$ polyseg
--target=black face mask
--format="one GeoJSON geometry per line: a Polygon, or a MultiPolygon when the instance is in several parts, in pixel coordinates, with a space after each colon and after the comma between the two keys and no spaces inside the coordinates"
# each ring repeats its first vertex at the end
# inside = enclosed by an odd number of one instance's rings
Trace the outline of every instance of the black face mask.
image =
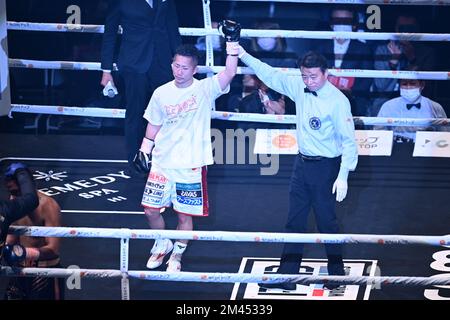
{"type": "Polygon", "coordinates": [[[415,33],[419,32],[419,27],[416,25],[412,24],[409,24],[405,25],[399,25],[398,28],[398,32],[401,33],[415,33]]]}

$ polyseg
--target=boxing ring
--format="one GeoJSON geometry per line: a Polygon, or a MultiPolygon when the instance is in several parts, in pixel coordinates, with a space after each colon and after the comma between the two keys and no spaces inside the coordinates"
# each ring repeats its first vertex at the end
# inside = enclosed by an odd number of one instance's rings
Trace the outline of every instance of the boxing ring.
{"type": "Polygon", "coordinates": [[[120,239],[120,270],[67,269],[49,268],[19,268],[15,270],[10,267],[2,267],[0,274],[7,275],[63,277],[73,276],[99,278],[122,278],[122,299],[128,300],[130,296],[128,277],[146,280],[170,281],[209,282],[234,283],[266,283],[291,282],[303,285],[334,283],[344,285],[355,285],[381,286],[398,284],[410,286],[450,285],[450,276],[416,277],[402,277],[372,276],[368,277],[356,276],[305,276],[276,274],[278,275],[264,275],[240,273],[219,273],[179,272],[173,273],[153,271],[138,271],[128,270],[129,254],[129,239],[180,239],[187,240],[220,241],[283,243],[306,243],[323,244],[328,243],[355,244],[366,243],[377,244],[428,245],[441,246],[450,245],[450,235],[444,236],[417,236],[340,234],[342,235],[322,234],[291,234],[209,231],[138,230],[126,229],[32,227],[11,227],[13,234],[44,237],[66,237],[107,238],[120,239]]]}
{"type": "MultiPolygon", "coordinates": [[[[431,286],[450,286],[449,268],[444,265],[450,261],[446,248],[450,243],[448,211],[443,208],[446,202],[443,198],[450,187],[445,178],[450,175],[450,168],[444,159],[416,159],[410,162],[411,170],[400,168],[399,163],[391,164],[389,158],[377,159],[366,157],[358,167],[359,176],[350,179],[350,194],[347,204],[343,203],[339,208],[350,233],[337,235],[317,234],[286,234],[270,232],[243,232],[224,219],[200,223],[198,231],[154,230],[88,227],[53,228],[35,227],[11,227],[12,233],[35,236],[74,238],[97,238],[119,240],[120,244],[114,255],[119,257],[119,269],[77,268],[58,269],[2,267],[1,274],[5,275],[93,278],[97,279],[116,278],[121,279],[120,287],[121,299],[127,300],[132,297],[130,287],[140,280],[189,282],[193,283],[204,282],[228,285],[213,287],[220,290],[230,291],[229,284],[234,284],[231,299],[295,299],[292,294],[282,294],[275,290],[271,296],[257,288],[256,282],[274,283],[286,281],[312,287],[331,282],[355,287],[363,285],[367,288],[361,298],[368,299],[368,292],[375,288],[402,286],[432,290],[431,286]],[[413,245],[422,248],[407,252],[413,257],[415,251],[422,253],[435,263],[442,263],[441,273],[426,276],[384,275],[380,275],[377,264],[370,259],[361,267],[365,271],[357,274],[352,273],[360,261],[350,259],[343,261],[350,270],[346,276],[328,276],[323,273],[324,260],[304,261],[312,271],[303,275],[275,275],[272,266],[278,262],[266,256],[277,256],[278,245],[285,242],[298,242],[314,244],[333,243],[345,243],[363,247],[362,252],[373,250],[371,256],[391,248],[395,257],[404,246],[413,245]],[[131,240],[147,240],[161,238],[200,240],[192,243],[227,242],[231,252],[223,255],[232,255],[234,265],[239,262],[239,272],[206,272],[200,271],[173,273],[157,271],[141,271],[135,264],[136,254],[130,254],[131,240]],[[414,211],[414,200],[420,201],[424,198],[407,198],[423,187],[436,191],[432,201],[440,207],[435,213],[425,213],[443,222],[429,230],[440,235],[431,236],[420,233],[417,224],[412,228],[417,235],[393,235],[358,232],[358,223],[363,231],[391,231],[395,233],[409,228],[402,226],[396,230],[395,225],[384,230],[376,227],[371,230],[367,228],[368,221],[350,214],[353,210],[366,210],[365,217],[380,218],[373,208],[359,202],[362,193],[375,187],[382,188],[399,188],[400,197],[389,214],[401,216],[406,219],[406,215],[393,211],[401,208],[401,201],[406,201],[408,210],[414,211]],[[246,257],[238,260],[234,256],[238,256],[237,244],[247,247],[246,257]],[[408,180],[408,176],[412,170],[418,170],[416,177],[408,180]],[[234,231],[213,231],[218,227],[234,231]],[[246,263],[252,259],[251,273],[246,263]],[[256,257],[247,257],[253,249],[256,257]],[[268,250],[266,244],[276,247],[268,250]],[[248,289],[254,293],[241,292],[248,289]]],[[[242,170],[234,165],[229,166],[234,172],[228,173],[226,164],[210,171],[216,194],[222,196],[227,185],[253,184],[263,199],[268,193],[267,188],[287,184],[292,158],[282,158],[280,174],[272,180],[251,177],[257,170],[246,167],[242,170]],[[258,190],[256,184],[262,184],[258,190]]],[[[338,36],[345,38],[374,40],[401,39],[423,41],[450,41],[450,34],[411,34],[269,30],[257,30],[243,29],[242,37],[275,36],[299,38],[328,39],[338,36]]],[[[88,108],[77,106],[52,106],[13,104],[10,112],[117,118],[124,118],[125,109],[88,108]]],[[[431,80],[450,80],[450,72],[433,72],[330,69],[330,74],[343,76],[424,79],[431,80]]],[[[10,58],[9,63],[11,68],[32,68],[78,70],[101,70],[99,63],[83,62],[23,60],[10,58]]],[[[7,23],[9,30],[68,32],[103,32],[103,26],[15,22],[7,23]]],[[[295,116],[250,114],[213,111],[213,118],[226,121],[250,121],[291,124],[295,123],[295,116]]],[[[354,121],[359,121],[367,125],[398,126],[449,125],[450,119],[403,119],[364,117],[355,117],[354,121]]],[[[217,35],[217,31],[211,28],[210,2],[202,0],[205,28],[179,28],[183,36],[217,35]]],[[[63,159],[57,159],[58,151],[52,150],[44,157],[40,155],[32,157],[27,151],[20,151],[0,160],[60,163],[63,159]]],[[[207,37],[207,54],[206,65],[200,67],[200,73],[211,74],[222,71],[223,67],[214,65],[211,40],[207,37]]],[[[94,159],[94,151],[87,155],[90,159],[65,158],[76,163],[79,172],[84,170],[83,164],[103,162],[122,165],[125,160],[107,159],[102,160],[94,159]]],[[[252,230],[261,226],[266,230],[279,229],[284,221],[283,215],[278,223],[262,222],[263,218],[274,219],[269,215],[261,217],[252,217],[261,225],[252,226],[247,221],[243,230],[252,230]]],[[[66,212],[63,207],[63,213],[80,216],[89,211],[102,217],[113,212],[86,210],[70,207],[66,212]]],[[[287,188],[273,192],[274,198],[286,202],[287,188]]],[[[130,214],[142,220],[142,212],[121,210],[117,214],[130,214]]],[[[261,210],[267,202],[254,200],[255,210],[261,210]]],[[[239,67],[238,74],[253,74],[251,68],[239,67]]],[[[449,5],[450,1],[426,1],[430,5],[449,5]]],[[[392,155],[405,162],[406,157],[404,151],[392,155]]],[[[125,174],[115,167],[116,176],[105,173],[101,176],[116,177],[125,174]]],[[[434,294],[422,294],[422,298],[442,297],[433,290],[434,294]]],[[[399,1],[371,1],[371,3],[394,4],[399,1]]],[[[289,74],[299,74],[297,69],[281,69],[289,74]]],[[[349,299],[345,294],[335,294],[334,299],[349,299]]],[[[357,249],[350,250],[352,256],[363,255],[357,249]]],[[[406,223],[398,217],[391,217],[395,223],[406,223]]],[[[223,295],[211,295],[212,299],[224,299],[223,295]]],[[[196,262],[188,260],[187,270],[197,269],[188,267],[196,262]]],[[[334,1],[338,3],[355,3],[355,1],[334,1]]],[[[92,260],[91,252],[82,256],[92,260]]],[[[421,224],[430,227],[424,220],[420,217],[421,224]]],[[[148,254],[149,247],[140,253],[148,254]]],[[[29,146],[34,146],[36,141],[30,141],[29,146]]],[[[373,201],[385,200],[378,196],[373,201]]],[[[211,244],[216,250],[221,247],[211,244]]],[[[279,211],[286,211],[282,205],[279,211]]],[[[200,253],[200,258],[208,258],[200,253]]],[[[422,203],[416,207],[425,207],[422,203]]],[[[232,219],[233,214],[226,217],[232,219]]]]}

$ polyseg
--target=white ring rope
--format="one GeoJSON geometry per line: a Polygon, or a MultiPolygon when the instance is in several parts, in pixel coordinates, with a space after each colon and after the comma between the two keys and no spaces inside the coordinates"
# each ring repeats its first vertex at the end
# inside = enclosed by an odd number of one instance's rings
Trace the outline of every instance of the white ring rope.
{"type": "MultiPolygon", "coordinates": [[[[352,69],[335,69],[331,68],[327,70],[331,75],[352,77],[371,78],[382,78],[405,79],[439,80],[450,80],[450,71],[417,71],[399,70],[400,71],[385,70],[352,69]]],[[[198,66],[200,74],[211,70],[216,73],[223,71],[226,67],[218,66],[211,67],[203,66],[198,66]]],[[[298,68],[274,68],[275,70],[279,70],[293,76],[300,76],[300,72],[298,68]]],[[[252,68],[246,67],[238,67],[237,74],[255,74],[252,68]]]]}
{"type": "MultiPolygon", "coordinates": [[[[101,64],[97,62],[86,62],[64,61],[46,61],[40,60],[18,59],[13,59],[9,58],[9,67],[18,68],[44,69],[65,70],[71,70],[94,71],[101,71],[101,64]]],[[[116,64],[113,65],[113,70],[116,71],[118,70],[116,64]]]]}
{"type": "Polygon", "coordinates": [[[427,277],[383,276],[324,276],[280,274],[260,274],[238,273],[217,273],[195,272],[179,272],[173,273],[157,271],[136,271],[130,270],[125,274],[119,270],[103,269],[74,269],[52,268],[21,268],[1,267],[0,271],[0,275],[11,277],[15,276],[34,277],[38,276],[43,277],[58,277],[65,278],[75,275],[81,278],[122,278],[126,276],[143,280],[168,281],[229,283],[279,283],[283,282],[296,283],[306,285],[312,284],[331,283],[350,285],[393,285],[416,286],[450,285],[450,276],[442,275],[427,277]]]}
{"type": "Polygon", "coordinates": [[[270,243],[300,243],[335,244],[339,243],[356,244],[364,243],[373,244],[395,244],[412,245],[410,244],[422,245],[443,246],[450,245],[450,235],[435,236],[415,235],[387,235],[365,234],[333,234],[311,233],[300,234],[296,233],[241,232],[232,231],[193,231],[171,230],[139,229],[87,228],[53,227],[33,227],[11,226],[10,229],[16,235],[21,235],[45,237],[100,238],[139,239],[165,239],[163,238],[176,239],[213,241],[253,242],[270,243]]]}
{"type": "MultiPolygon", "coordinates": [[[[365,5],[372,4],[395,5],[450,5],[450,0],[234,0],[240,2],[277,2],[300,3],[306,3],[317,4],[321,3],[325,4],[367,4],[365,5]]],[[[228,0],[215,0],[218,1],[230,1],[228,0]]]]}
{"type": "MultiPolygon", "coordinates": [[[[125,109],[112,109],[84,107],[52,106],[38,105],[12,104],[11,112],[25,113],[58,115],[73,116],[84,116],[110,118],[125,118],[125,109]]],[[[353,117],[355,122],[361,122],[365,125],[396,126],[448,126],[450,123],[450,118],[446,119],[440,118],[393,118],[371,117],[353,117]]],[[[266,114],[244,113],[212,111],[212,119],[232,121],[257,122],[269,123],[296,124],[296,115],[274,115],[266,114]]]]}
{"type": "Polygon", "coordinates": [[[2,266],[0,270],[0,275],[9,276],[19,276],[34,277],[38,276],[47,277],[61,277],[65,278],[74,275],[78,275],[84,278],[118,278],[122,277],[122,273],[120,270],[102,269],[74,269],[70,268],[66,269],[62,268],[32,268],[4,267],[2,266]]]}
{"type": "MultiPolygon", "coordinates": [[[[254,29],[241,29],[241,37],[275,37],[294,38],[317,39],[333,39],[338,37],[348,39],[371,40],[397,40],[420,41],[450,41],[450,34],[422,33],[400,33],[378,32],[348,32],[297,30],[290,30],[274,29],[270,30],[254,29]]],[[[104,33],[104,25],[65,24],[53,23],[43,23],[23,22],[7,21],[7,30],[26,31],[72,32],[91,33],[104,33]]],[[[180,27],[179,29],[181,36],[194,36],[219,35],[218,30],[211,28],[180,27]]]]}
{"type": "Polygon", "coordinates": [[[100,117],[105,118],[125,118],[125,109],[113,109],[86,107],[79,107],[57,106],[35,105],[11,104],[11,112],[27,113],[48,114],[59,115],[78,116],[100,117]]]}
{"type": "Polygon", "coordinates": [[[129,271],[128,276],[136,278],[150,280],[158,280],[207,282],[236,283],[234,282],[249,283],[275,283],[286,282],[302,284],[327,283],[351,284],[364,285],[378,285],[399,284],[413,286],[422,286],[450,284],[450,276],[414,277],[403,277],[399,276],[395,277],[383,276],[327,276],[295,275],[281,274],[271,275],[267,274],[261,275],[256,274],[234,273],[211,273],[183,272],[175,273],[144,271],[129,271]]]}
{"type": "Polygon", "coordinates": [[[152,271],[128,271],[129,244],[128,239],[159,239],[163,238],[214,241],[237,241],[278,243],[282,242],[323,243],[350,243],[395,244],[414,244],[444,246],[450,244],[450,235],[442,236],[375,235],[343,234],[291,234],[252,232],[194,231],[166,230],[151,230],[99,228],[40,227],[11,226],[10,230],[16,235],[38,236],[42,237],[103,238],[115,238],[121,240],[120,247],[121,259],[120,270],[96,269],[28,268],[21,268],[1,267],[0,275],[17,276],[68,277],[72,275],[88,278],[121,278],[121,284],[122,298],[127,301],[130,297],[129,290],[129,277],[147,280],[207,282],[237,283],[235,282],[248,283],[260,282],[271,283],[287,282],[303,284],[324,283],[331,283],[353,285],[396,285],[417,286],[446,285],[450,284],[450,277],[441,275],[429,277],[384,277],[350,276],[304,276],[300,275],[268,274],[260,275],[240,273],[210,273],[188,272],[171,273],[152,271]]]}
{"type": "MultiPolygon", "coordinates": [[[[399,71],[385,70],[351,69],[332,69],[328,69],[330,75],[367,78],[381,78],[404,79],[440,80],[450,80],[450,71],[411,71],[403,70],[399,71]]],[[[24,59],[11,59],[9,61],[9,66],[16,68],[45,69],[68,70],[79,70],[102,71],[100,63],[94,62],[57,61],[48,61],[24,59]]],[[[210,66],[198,65],[198,73],[217,73],[223,71],[225,67],[219,66],[210,66]]],[[[282,71],[289,75],[296,76],[300,76],[299,69],[295,68],[275,68],[273,69],[282,71]]],[[[237,74],[255,74],[252,68],[246,67],[237,67],[237,74]]],[[[117,71],[117,67],[114,63],[114,70],[117,71]]]]}

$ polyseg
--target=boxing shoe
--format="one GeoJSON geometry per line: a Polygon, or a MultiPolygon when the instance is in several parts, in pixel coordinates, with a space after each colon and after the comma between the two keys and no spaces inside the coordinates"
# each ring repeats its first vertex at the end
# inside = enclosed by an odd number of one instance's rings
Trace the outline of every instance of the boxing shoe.
{"type": "Polygon", "coordinates": [[[151,250],[151,255],[148,260],[146,266],[149,269],[154,269],[160,266],[162,263],[165,256],[172,251],[173,247],[172,241],[169,239],[156,239],[154,245],[151,250]]]}
{"type": "Polygon", "coordinates": [[[181,271],[181,257],[187,246],[188,245],[178,241],[176,242],[175,242],[173,251],[168,261],[167,262],[167,267],[166,271],[169,272],[177,272],[181,271]]]}

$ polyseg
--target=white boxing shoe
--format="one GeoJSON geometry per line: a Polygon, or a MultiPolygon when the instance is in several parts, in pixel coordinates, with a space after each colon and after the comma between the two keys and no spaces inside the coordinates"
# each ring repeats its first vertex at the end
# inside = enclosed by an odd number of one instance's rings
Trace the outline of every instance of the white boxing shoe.
{"type": "Polygon", "coordinates": [[[177,272],[181,271],[181,257],[187,246],[188,245],[178,241],[174,243],[174,245],[172,254],[167,262],[167,267],[166,271],[169,272],[177,272]]]}
{"type": "Polygon", "coordinates": [[[172,251],[173,247],[172,241],[169,239],[156,239],[153,247],[151,250],[151,255],[147,262],[146,267],[150,269],[154,269],[160,266],[162,263],[165,256],[172,251]]]}

